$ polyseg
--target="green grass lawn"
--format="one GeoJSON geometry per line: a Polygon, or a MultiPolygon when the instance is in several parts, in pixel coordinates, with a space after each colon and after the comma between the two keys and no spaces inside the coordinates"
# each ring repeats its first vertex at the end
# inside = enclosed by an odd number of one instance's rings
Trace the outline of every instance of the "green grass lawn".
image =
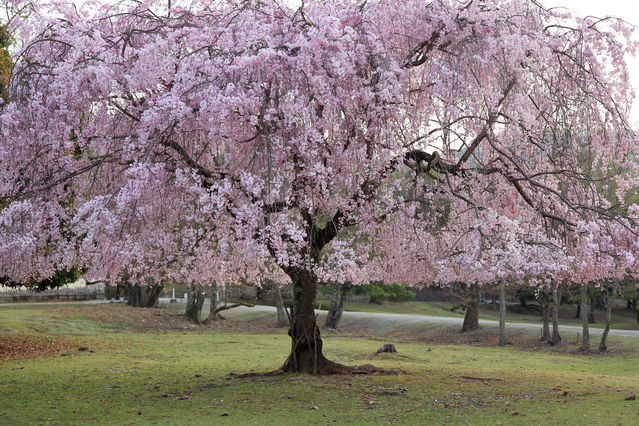
{"type": "MultiPolygon", "coordinates": [[[[561,424],[634,425],[639,423],[639,402],[624,399],[629,391],[639,391],[639,373],[635,339],[612,338],[610,347],[621,348],[613,355],[578,355],[573,352],[542,349],[526,350],[412,342],[397,342],[398,354],[374,354],[381,342],[346,332],[325,335],[325,353],[332,360],[352,365],[369,363],[401,372],[395,375],[313,377],[298,375],[237,379],[228,373],[267,372],[282,365],[291,343],[284,330],[272,328],[272,315],[229,315],[224,328],[189,327],[176,330],[138,329],[125,321],[95,320],[94,310],[110,310],[111,318],[127,314],[131,308],[103,305],[83,307],[73,314],[56,312],[46,306],[0,307],[0,339],[15,335],[67,342],[69,349],[51,356],[0,362],[0,425],[84,425],[103,424],[126,425],[166,424],[187,425],[331,425],[335,424],[460,425],[552,425],[561,424]],[[83,345],[90,350],[77,351],[83,345]]],[[[148,320],[157,313],[147,310],[148,320]]]]}

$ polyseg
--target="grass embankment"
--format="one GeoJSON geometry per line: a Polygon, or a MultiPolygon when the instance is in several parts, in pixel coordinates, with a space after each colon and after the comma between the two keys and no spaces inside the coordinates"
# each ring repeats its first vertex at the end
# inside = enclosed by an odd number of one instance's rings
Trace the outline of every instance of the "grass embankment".
{"type": "MultiPolygon", "coordinates": [[[[444,302],[386,302],[379,304],[364,302],[346,302],[344,310],[348,312],[360,312],[406,314],[412,314],[441,317],[464,318],[465,311],[458,309],[451,311],[454,303],[444,302]]],[[[528,303],[527,309],[517,304],[508,303],[506,322],[517,323],[542,324],[542,320],[538,303],[533,301],[528,303]]],[[[639,325],[636,312],[625,307],[618,306],[613,309],[611,329],[639,330],[639,325]]],[[[581,327],[582,323],[581,319],[576,317],[577,304],[560,305],[559,320],[560,325],[581,327]]],[[[499,305],[494,306],[487,303],[481,303],[479,319],[484,320],[499,321],[499,305]]],[[[595,323],[589,325],[593,328],[604,328],[606,311],[602,310],[595,310],[595,323]]],[[[327,311],[331,302],[327,300],[318,300],[315,308],[327,311]]],[[[185,303],[177,303],[166,307],[183,310],[185,303]]],[[[257,303],[275,306],[275,302],[268,300],[258,300],[257,303]]],[[[227,302],[230,304],[238,302],[234,299],[227,302]]],[[[291,301],[285,301],[285,306],[290,306],[291,301]]]]}
{"type": "MultiPolygon", "coordinates": [[[[451,312],[453,304],[445,302],[407,302],[395,303],[387,302],[380,305],[363,302],[346,302],[344,311],[359,312],[369,312],[409,314],[414,314],[443,317],[452,317],[463,318],[465,312],[460,309],[451,312]]],[[[541,325],[541,316],[538,312],[538,304],[529,302],[529,309],[512,304],[508,306],[506,322],[528,323],[541,325]]],[[[639,330],[636,313],[624,307],[616,307],[613,311],[611,329],[639,330]]],[[[562,305],[560,309],[559,320],[560,325],[582,326],[581,318],[576,318],[577,305],[562,305]]],[[[494,311],[491,305],[482,303],[480,313],[480,319],[498,321],[499,317],[498,305],[494,311]]],[[[596,310],[595,315],[595,323],[589,326],[593,328],[603,328],[605,324],[605,311],[596,310]]]]}
{"type": "MultiPolygon", "coordinates": [[[[612,338],[610,347],[617,349],[615,355],[581,355],[568,351],[525,349],[515,344],[505,348],[443,344],[447,336],[440,332],[437,339],[423,338],[437,330],[456,333],[424,324],[422,330],[414,324],[408,334],[405,329],[375,333],[361,324],[344,322],[341,333],[326,333],[324,348],[330,359],[347,364],[370,364],[402,372],[396,375],[314,377],[294,375],[245,379],[233,378],[229,373],[264,372],[277,368],[284,361],[291,343],[285,330],[272,328],[275,322],[272,314],[228,315],[227,322],[207,328],[190,326],[172,312],[110,305],[61,307],[47,306],[4,306],[0,308],[0,349],[17,336],[39,342],[55,341],[61,353],[53,349],[50,356],[0,361],[0,424],[21,425],[163,424],[192,425],[313,425],[317,424],[486,425],[572,424],[633,425],[639,422],[639,402],[623,398],[639,384],[635,340],[612,338]],[[399,354],[374,354],[380,343],[396,343],[399,354]]],[[[472,339],[481,342],[488,335],[475,332],[472,339]]],[[[519,335],[519,341],[536,339],[531,335],[519,335]]]]}

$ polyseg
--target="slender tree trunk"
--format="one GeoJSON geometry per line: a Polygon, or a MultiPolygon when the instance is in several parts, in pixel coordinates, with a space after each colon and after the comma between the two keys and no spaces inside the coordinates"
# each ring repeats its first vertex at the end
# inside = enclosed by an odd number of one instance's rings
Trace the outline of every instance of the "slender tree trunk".
{"type": "Polygon", "coordinates": [[[505,299],[505,281],[502,277],[500,284],[500,299],[499,322],[499,338],[498,345],[502,346],[506,345],[506,330],[505,326],[506,308],[506,304],[504,303],[505,299]]]}
{"type": "Polygon", "coordinates": [[[473,331],[479,329],[479,309],[481,292],[480,291],[480,286],[476,284],[469,285],[466,285],[466,295],[465,299],[466,311],[461,332],[463,333],[473,331]]]}
{"type": "Polygon", "coordinates": [[[583,283],[580,290],[581,300],[581,314],[583,331],[582,332],[582,343],[579,350],[584,351],[589,351],[590,349],[589,327],[588,320],[588,310],[589,308],[587,292],[587,285],[583,283]]]}
{"type": "Polygon", "coordinates": [[[552,332],[552,336],[549,343],[554,346],[560,344],[561,340],[561,337],[559,333],[559,326],[558,322],[560,303],[562,291],[561,291],[559,283],[555,282],[554,281],[552,290],[553,298],[552,321],[553,328],[552,332]]]}
{"type": "Polygon", "coordinates": [[[293,304],[291,310],[292,319],[289,334],[292,339],[291,351],[281,370],[285,372],[296,372],[314,374],[320,374],[345,373],[351,370],[345,366],[329,361],[323,354],[323,344],[317,324],[317,319],[314,308],[317,288],[317,277],[311,272],[303,269],[285,268],[293,283],[293,304]]]}
{"type": "Polygon", "coordinates": [[[618,280],[614,278],[613,282],[612,293],[608,299],[608,304],[606,310],[606,320],[605,327],[602,334],[598,350],[600,352],[606,352],[607,348],[607,337],[609,333],[611,322],[611,316],[613,305],[614,305],[618,287],[618,280]]]}
{"type": "Polygon", "coordinates": [[[542,333],[540,341],[544,342],[548,342],[551,340],[550,331],[550,324],[549,301],[549,295],[545,289],[539,293],[539,299],[541,307],[542,323],[542,333]]]}
{"type": "Polygon", "coordinates": [[[627,300],[627,308],[635,311],[637,319],[637,323],[639,323],[639,301],[636,299],[629,299],[631,300],[627,300]]]}
{"type": "Polygon", "coordinates": [[[341,284],[335,280],[330,283],[331,287],[331,295],[329,309],[324,327],[326,329],[332,329],[334,330],[338,328],[339,318],[337,318],[338,313],[340,290],[341,284]]]}
{"type": "Polygon", "coordinates": [[[125,282],[118,284],[119,287],[124,289],[129,305],[133,307],[148,307],[150,308],[157,307],[160,295],[164,287],[163,283],[152,284],[143,286],[138,283],[125,282]]]}
{"type": "Polygon", "coordinates": [[[289,324],[288,316],[285,309],[281,293],[280,285],[277,283],[273,283],[273,289],[275,296],[275,300],[278,320],[277,323],[277,327],[284,327],[291,324],[289,324]]]}
{"type": "Polygon", "coordinates": [[[593,294],[591,298],[590,299],[590,307],[588,311],[588,316],[587,314],[588,322],[589,324],[593,324],[596,322],[595,319],[595,314],[597,303],[597,296],[593,294]]]}
{"type": "Polygon", "coordinates": [[[348,292],[353,285],[349,283],[342,283],[334,282],[330,285],[332,286],[330,306],[329,309],[324,327],[326,329],[338,330],[339,323],[343,314],[344,306],[348,292]]]}
{"type": "Polygon", "coordinates": [[[272,280],[264,278],[262,283],[265,291],[272,291],[275,297],[274,299],[278,318],[277,327],[282,327],[289,326],[289,320],[284,305],[281,294],[280,285],[272,280]]]}
{"type": "Polygon", "coordinates": [[[202,321],[202,324],[210,324],[210,322],[218,319],[216,314],[214,313],[217,306],[218,298],[218,293],[217,295],[218,290],[216,280],[211,285],[211,292],[210,301],[209,314],[207,318],[202,321]]]}
{"type": "Polygon", "coordinates": [[[218,319],[216,318],[211,318],[211,317],[213,313],[217,307],[218,301],[218,288],[217,283],[218,282],[214,281],[211,285],[211,295],[210,299],[209,318],[213,320],[218,319]]]}
{"type": "Polygon", "coordinates": [[[188,289],[187,298],[187,302],[185,314],[186,319],[191,322],[195,324],[202,324],[201,313],[205,297],[205,293],[202,286],[198,284],[199,285],[193,285],[188,289]]]}

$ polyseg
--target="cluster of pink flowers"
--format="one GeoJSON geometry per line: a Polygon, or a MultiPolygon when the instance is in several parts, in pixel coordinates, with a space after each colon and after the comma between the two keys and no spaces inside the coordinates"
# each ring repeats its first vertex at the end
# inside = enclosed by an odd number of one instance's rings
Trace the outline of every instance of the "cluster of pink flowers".
{"type": "Polygon", "coordinates": [[[296,9],[275,0],[236,2],[195,2],[166,9],[163,1],[149,1],[75,7],[60,2],[42,3],[14,27],[26,46],[17,55],[10,88],[11,100],[0,109],[0,275],[19,281],[50,276],[58,269],[82,266],[86,275],[114,282],[123,279],[202,283],[254,280],[277,265],[291,278],[304,269],[320,279],[365,283],[374,280],[422,285],[434,282],[492,282],[500,278],[551,278],[581,281],[636,273],[636,205],[617,206],[639,187],[634,137],[624,116],[631,94],[623,56],[635,49],[629,26],[614,20],[593,22],[542,9],[536,2],[491,0],[476,2],[406,0],[357,3],[347,0],[308,1],[296,9]]]}

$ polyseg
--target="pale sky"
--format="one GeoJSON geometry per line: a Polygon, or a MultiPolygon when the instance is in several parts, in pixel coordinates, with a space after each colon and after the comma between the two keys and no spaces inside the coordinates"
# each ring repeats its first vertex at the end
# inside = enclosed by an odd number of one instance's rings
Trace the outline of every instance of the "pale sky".
{"type": "MultiPolygon", "coordinates": [[[[635,0],[537,0],[540,4],[547,8],[554,7],[565,7],[582,16],[586,16],[591,15],[599,17],[612,16],[621,18],[637,27],[637,32],[636,36],[639,40],[639,1],[635,0]]],[[[639,57],[629,58],[631,80],[635,89],[639,93],[639,57]]],[[[634,129],[639,129],[639,100],[636,99],[631,114],[630,123],[634,129]]],[[[86,0],[71,0],[77,3],[81,3],[86,0]]],[[[300,0],[288,0],[294,3],[300,0]]]]}
{"type": "MultiPolygon", "coordinates": [[[[588,16],[590,15],[598,17],[612,16],[621,18],[637,27],[635,37],[639,40],[639,2],[635,0],[538,0],[541,5],[547,8],[563,6],[582,16],[588,16]]],[[[639,98],[639,57],[628,58],[631,81],[639,98]]],[[[639,99],[635,99],[630,119],[630,123],[635,130],[639,130],[639,99]]]]}

